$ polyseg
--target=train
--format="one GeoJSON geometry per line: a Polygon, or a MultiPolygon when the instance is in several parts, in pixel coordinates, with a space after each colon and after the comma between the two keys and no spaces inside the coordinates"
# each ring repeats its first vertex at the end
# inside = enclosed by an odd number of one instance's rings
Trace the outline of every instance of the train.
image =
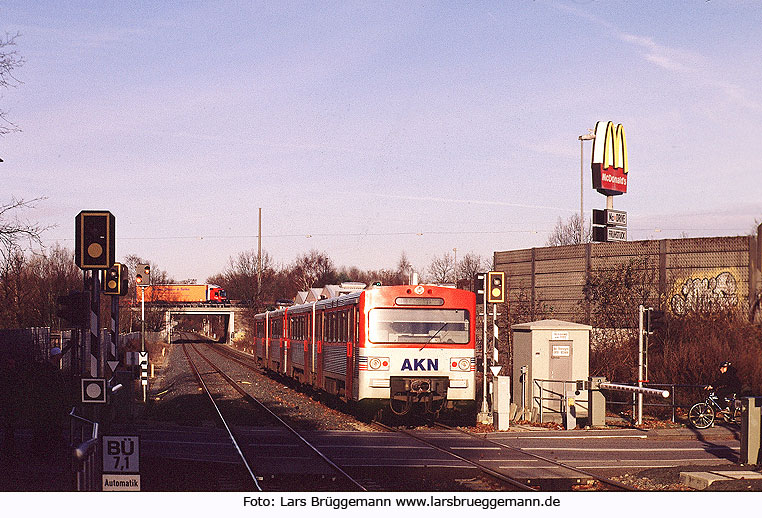
{"type": "MultiPolygon", "coordinates": [[[[207,303],[220,304],[229,302],[226,291],[217,285],[211,284],[158,284],[145,287],[145,300],[158,303],[207,303]]],[[[141,289],[137,289],[136,295],[139,303],[142,296],[141,289]]]]}
{"type": "Polygon", "coordinates": [[[405,415],[415,408],[424,412],[435,413],[445,408],[458,410],[472,407],[475,400],[475,329],[476,303],[474,293],[450,287],[431,285],[399,285],[395,286],[375,286],[351,293],[255,314],[253,351],[262,366],[312,388],[370,408],[389,408],[396,414],[405,415]]]}

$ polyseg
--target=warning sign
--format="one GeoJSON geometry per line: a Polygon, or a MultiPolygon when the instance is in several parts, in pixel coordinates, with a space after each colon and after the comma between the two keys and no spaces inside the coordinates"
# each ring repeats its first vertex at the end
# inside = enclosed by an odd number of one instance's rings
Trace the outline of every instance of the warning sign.
{"type": "Polygon", "coordinates": [[[102,450],[103,460],[103,473],[139,473],[139,436],[103,436],[103,446],[102,450]]]}

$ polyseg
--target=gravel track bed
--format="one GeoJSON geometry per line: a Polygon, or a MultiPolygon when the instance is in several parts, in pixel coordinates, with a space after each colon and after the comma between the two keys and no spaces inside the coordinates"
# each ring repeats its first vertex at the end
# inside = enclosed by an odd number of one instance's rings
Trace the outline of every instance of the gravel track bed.
{"type": "MultiPolygon", "coordinates": [[[[262,374],[247,368],[215,351],[212,347],[203,344],[195,346],[199,351],[244,388],[251,395],[259,400],[295,428],[301,430],[345,430],[376,431],[375,427],[336,410],[309,396],[292,389],[262,374]]],[[[144,418],[149,421],[168,421],[183,425],[206,424],[217,420],[207,398],[199,388],[195,377],[189,367],[182,349],[182,344],[175,344],[169,348],[165,363],[154,380],[150,392],[151,397],[144,418]]],[[[213,369],[187,345],[190,354],[224,414],[238,426],[273,426],[273,420],[254,406],[242,400],[240,394],[220,376],[208,375],[213,369]]]]}

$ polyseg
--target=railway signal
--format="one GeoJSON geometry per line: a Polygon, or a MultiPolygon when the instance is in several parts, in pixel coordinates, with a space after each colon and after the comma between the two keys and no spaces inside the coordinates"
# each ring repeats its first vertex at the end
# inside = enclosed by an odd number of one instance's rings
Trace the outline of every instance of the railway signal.
{"type": "Polygon", "coordinates": [[[148,286],[151,284],[150,279],[150,265],[146,264],[139,264],[137,265],[135,281],[138,286],[148,286]]]}
{"type": "Polygon", "coordinates": [[[75,263],[82,270],[101,270],[110,268],[114,264],[115,250],[115,218],[109,211],[82,211],[75,217],[75,263]]]}
{"type": "Polygon", "coordinates": [[[648,308],[645,312],[644,327],[644,331],[649,334],[653,334],[656,330],[665,327],[666,323],[665,318],[665,312],[663,311],[654,310],[653,308],[648,308]]]}
{"type": "Polygon", "coordinates": [[[120,287],[119,296],[126,296],[128,291],[129,283],[129,275],[127,266],[123,264],[120,264],[120,287]]]}
{"type": "Polygon", "coordinates": [[[505,299],[505,288],[504,290],[505,283],[504,272],[491,271],[486,275],[488,276],[487,283],[487,302],[495,304],[496,303],[504,303],[505,299]]]}
{"type": "Polygon", "coordinates": [[[109,295],[114,295],[121,296],[126,295],[126,267],[120,263],[115,263],[110,268],[104,271],[104,275],[102,293],[109,295]]]}
{"type": "Polygon", "coordinates": [[[474,275],[473,286],[473,290],[476,295],[476,304],[479,305],[484,304],[485,280],[486,273],[478,273],[474,275]]]}

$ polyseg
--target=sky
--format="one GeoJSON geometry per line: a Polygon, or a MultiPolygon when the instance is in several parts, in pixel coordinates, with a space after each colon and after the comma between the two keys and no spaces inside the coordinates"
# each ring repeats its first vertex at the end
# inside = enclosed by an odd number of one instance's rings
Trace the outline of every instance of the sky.
{"type": "MultiPolygon", "coordinates": [[[[327,253],[337,265],[367,269],[394,268],[403,252],[418,271],[445,254],[475,253],[491,259],[493,252],[544,246],[557,221],[580,213],[580,137],[602,120],[624,125],[629,153],[628,193],[614,198],[614,209],[628,211],[628,240],[747,235],[762,219],[762,59],[762,9],[757,2],[568,1],[374,2],[245,2],[11,1],[0,2],[0,33],[18,34],[16,49],[26,62],[14,73],[22,83],[0,92],[0,107],[21,130],[0,138],[0,176],[4,181],[1,201],[43,198],[21,216],[49,228],[43,235],[45,247],[58,243],[73,250],[74,218],[82,210],[110,210],[116,217],[117,261],[134,253],[178,279],[205,279],[224,270],[230,258],[257,248],[258,208],[262,208],[262,247],[281,265],[312,249],[327,253]]],[[[606,198],[592,189],[589,142],[584,143],[582,188],[586,221],[594,208],[605,208],[606,198]]]]}

